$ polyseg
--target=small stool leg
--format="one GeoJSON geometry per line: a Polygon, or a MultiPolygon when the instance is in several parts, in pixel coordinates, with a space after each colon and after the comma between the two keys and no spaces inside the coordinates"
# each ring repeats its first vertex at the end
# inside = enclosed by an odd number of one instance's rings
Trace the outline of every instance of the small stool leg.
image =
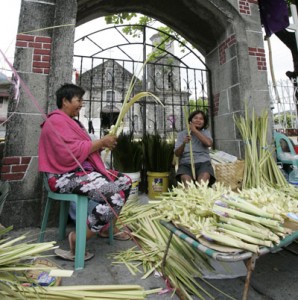
{"type": "Polygon", "coordinates": [[[86,217],[88,205],[88,198],[86,197],[80,196],[77,202],[76,217],[76,239],[75,260],[75,270],[79,270],[84,268],[85,255],[86,249],[86,234],[87,228],[86,217]]]}
{"type": "Polygon", "coordinates": [[[68,217],[69,203],[70,205],[69,201],[60,201],[60,207],[59,222],[59,226],[58,239],[60,240],[64,240],[66,235],[66,228],[68,217]]]}

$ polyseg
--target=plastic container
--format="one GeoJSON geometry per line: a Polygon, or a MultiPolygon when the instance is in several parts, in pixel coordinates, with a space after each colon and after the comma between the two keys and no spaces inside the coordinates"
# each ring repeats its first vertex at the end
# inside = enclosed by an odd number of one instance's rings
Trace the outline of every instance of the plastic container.
{"type": "Polygon", "coordinates": [[[139,185],[141,180],[141,176],[140,172],[135,172],[131,173],[125,173],[125,175],[129,176],[131,178],[132,182],[132,186],[130,192],[129,198],[133,198],[138,197],[139,191],[139,185]]]}
{"type": "Polygon", "coordinates": [[[150,199],[156,199],[156,197],[163,193],[168,191],[169,183],[169,172],[149,172],[148,170],[147,174],[148,184],[148,195],[150,199]]]}

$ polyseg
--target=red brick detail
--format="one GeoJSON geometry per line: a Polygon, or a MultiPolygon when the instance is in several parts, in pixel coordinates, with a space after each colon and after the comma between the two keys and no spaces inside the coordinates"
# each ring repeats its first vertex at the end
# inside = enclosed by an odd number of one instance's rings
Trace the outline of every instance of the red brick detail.
{"type": "Polygon", "coordinates": [[[240,14],[251,15],[251,10],[250,8],[251,4],[255,4],[258,5],[258,0],[238,0],[238,4],[239,12],[242,13],[240,14]]]}
{"type": "Polygon", "coordinates": [[[11,169],[12,168],[8,165],[3,165],[1,171],[1,172],[5,173],[9,173],[11,169]]]}
{"type": "Polygon", "coordinates": [[[50,60],[50,56],[42,56],[41,60],[45,62],[49,62],[50,60]]]}
{"type": "Polygon", "coordinates": [[[34,55],[33,58],[34,61],[41,61],[42,60],[42,56],[40,55],[34,55]]]}
{"type": "Polygon", "coordinates": [[[51,38],[49,37],[41,37],[37,36],[35,39],[36,42],[46,43],[50,44],[51,42],[51,38]]]}
{"type": "Polygon", "coordinates": [[[36,68],[49,68],[50,66],[51,65],[47,62],[35,62],[34,60],[33,65],[33,67],[36,68]]]}
{"type": "Polygon", "coordinates": [[[2,173],[1,175],[1,179],[5,181],[19,181],[23,179],[25,174],[26,173],[2,173]]]}
{"type": "Polygon", "coordinates": [[[219,45],[219,59],[220,65],[224,64],[226,61],[226,50],[232,46],[232,45],[236,44],[236,35],[234,34],[229,37],[223,42],[219,45]]]}
{"type": "Polygon", "coordinates": [[[30,48],[41,49],[42,47],[42,43],[29,43],[28,47],[30,48]]]}
{"type": "Polygon", "coordinates": [[[18,47],[27,48],[31,48],[34,50],[33,52],[32,69],[33,73],[36,73],[49,74],[49,72],[50,64],[48,63],[50,60],[50,56],[51,52],[50,52],[52,40],[50,37],[36,36],[31,35],[19,34],[17,37],[16,46],[18,47]]]}
{"type": "Polygon", "coordinates": [[[12,173],[21,172],[26,172],[28,165],[12,165],[11,167],[11,171],[12,173]]]}
{"type": "Polygon", "coordinates": [[[10,181],[17,180],[22,180],[24,177],[27,171],[29,165],[31,161],[31,157],[25,156],[23,157],[7,157],[3,158],[2,162],[1,175],[1,179],[10,181]]]}
{"type": "Polygon", "coordinates": [[[213,116],[217,116],[218,115],[219,107],[219,103],[220,93],[216,93],[218,94],[213,95],[213,116]]]}
{"type": "Polygon", "coordinates": [[[45,49],[34,49],[34,54],[37,55],[48,55],[49,56],[50,55],[50,51],[45,49]]]}
{"type": "Polygon", "coordinates": [[[18,34],[16,39],[18,40],[29,41],[34,41],[34,36],[30,35],[22,34],[18,34]]]}
{"type": "Polygon", "coordinates": [[[16,47],[27,48],[28,46],[28,42],[24,41],[17,41],[16,43],[16,47]]]}
{"type": "Polygon", "coordinates": [[[51,49],[51,44],[43,43],[43,49],[51,49]]]}
{"type": "Polygon", "coordinates": [[[2,163],[4,165],[20,164],[20,157],[4,157],[2,163]]]}
{"type": "Polygon", "coordinates": [[[23,156],[25,157],[21,157],[21,164],[29,164],[31,160],[31,157],[29,157],[23,156]]]}
{"type": "Polygon", "coordinates": [[[250,57],[251,56],[252,56],[256,57],[257,61],[257,66],[259,71],[267,71],[266,59],[265,52],[264,48],[257,48],[249,47],[248,49],[250,57]]]}

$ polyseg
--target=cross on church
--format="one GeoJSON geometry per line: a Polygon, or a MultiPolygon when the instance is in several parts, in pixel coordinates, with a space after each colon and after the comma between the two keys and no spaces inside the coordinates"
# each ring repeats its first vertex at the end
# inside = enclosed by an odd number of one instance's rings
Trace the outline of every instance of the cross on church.
{"type": "Polygon", "coordinates": [[[288,27],[286,28],[291,29],[295,31],[296,44],[298,48],[298,18],[296,6],[297,5],[291,4],[290,7],[293,20],[293,23],[288,26],[288,27]]]}

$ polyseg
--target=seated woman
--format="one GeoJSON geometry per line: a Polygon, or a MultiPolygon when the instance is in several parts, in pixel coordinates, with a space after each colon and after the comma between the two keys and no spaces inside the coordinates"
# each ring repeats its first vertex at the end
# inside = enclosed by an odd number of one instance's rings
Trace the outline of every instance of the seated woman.
{"type": "MultiPolygon", "coordinates": [[[[74,193],[88,196],[87,240],[98,232],[101,237],[108,237],[107,229],[109,221],[113,219],[116,221],[115,214],[119,214],[129,195],[131,187],[131,179],[125,175],[113,170],[106,169],[100,155],[101,151],[106,148],[113,149],[117,143],[116,136],[108,135],[96,140],[91,140],[87,132],[80,122],[76,119],[83,104],[84,89],[74,84],[63,84],[56,92],[56,103],[58,108],[49,114],[47,120],[40,126],[42,127],[39,144],[38,155],[39,171],[44,172],[47,176],[50,189],[57,193],[74,193]]],[[[76,236],[74,231],[69,234],[69,244],[70,248],[69,259],[73,260],[75,248],[75,244],[76,236]]],[[[114,235],[115,239],[126,240],[130,238],[128,233],[117,230],[114,235]]],[[[93,257],[92,253],[87,255],[85,259],[93,257]]]]}
{"type": "Polygon", "coordinates": [[[187,187],[187,183],[193,180],[191,164],[189,141],[192,140],[192,146],[195,169],[195,180],[199,183],[202,181],[208,181],[210,187],[215,182],[214,171],[211,163],[211,159],[209,153],[209,147],[211,147],[213,143],[210,133],[206,128],[208,127],[208,122],[206,114],[202,111],[198,110],[191,113],[188,118],[191,133],[189,136],[186,129],[178,133],[174,151],[175,155],[179,158],[179,165],[176,174],[177,181],[182,181],[185,187],[187,187]]]}

